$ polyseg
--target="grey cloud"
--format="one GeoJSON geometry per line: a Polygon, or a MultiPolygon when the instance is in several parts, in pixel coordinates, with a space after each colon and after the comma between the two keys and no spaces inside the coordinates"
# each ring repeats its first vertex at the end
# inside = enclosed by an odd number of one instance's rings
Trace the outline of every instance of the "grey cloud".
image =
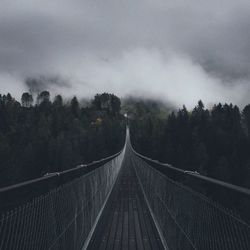
{"type": "Polygon", "coordinates": [[[29,77],[25,80],[25,84],[31,92],[36,93],[38,93],[47,89],[52,89],[50,88],[61,86],[59,87],[68,88],[70,87],[70,84],[63,79],[62,79],[58,76],[51,76],[53,77],[45,76],[39,76],[41,77],[37,77],[31,78],[33,77],[29,77]]]}
{"type": "Polygon", "coordinates": [[[68,95],[77,94],[83,96],[91,95],[95,92],[106,91],[114,92],[122,96],[136,93],[140,95],[152,96],[168,99],[177,105],[184,103],[191,105],[201,98],[210,103],[220,101],[231,101],[243,105],[249,100],[250,59],[250,3],[246,0],[199,1],[193,0],[186,1],[182,0],[123,0],[119,1],[111,0],[104,1],[98,0],[74,0],[70,1],[64,0],[44,1],[21,0],[14,2],[4,0],[0,2],[0,91],[9,91],[15,89],[24,90],[30,87],[26,79],[36,79],[37,85],[68,95]],[[6,78],[10,83],[6,85],[6,78]]]}

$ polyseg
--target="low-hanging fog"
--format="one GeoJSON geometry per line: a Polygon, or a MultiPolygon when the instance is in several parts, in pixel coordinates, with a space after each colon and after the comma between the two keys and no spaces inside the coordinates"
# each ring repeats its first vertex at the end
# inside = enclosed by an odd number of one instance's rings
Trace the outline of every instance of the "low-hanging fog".
{"type": "Polygon", "coordinates": [[[217,102],[232,102],[241,106],[250,102],[250,2],[246,0],[199,1],[191,0],[122,0],[118,1],[112,0],[103,1],[99,0],[56,0],[52,1],[44,0],[21,0],[17,1],[1,0],[0,5],[0,93],[10,92],[19,99],[22,92],[31,88],[32,79],[35,79],[37,90],[49,89],[52,93],[60,93],[67,96],[89,97],[98,92],[112,92],[120,96],[134,95],[142,97],[159,98],[178,106],[184,104],[191,108],[200,98],[208,105],[217,102]]]}

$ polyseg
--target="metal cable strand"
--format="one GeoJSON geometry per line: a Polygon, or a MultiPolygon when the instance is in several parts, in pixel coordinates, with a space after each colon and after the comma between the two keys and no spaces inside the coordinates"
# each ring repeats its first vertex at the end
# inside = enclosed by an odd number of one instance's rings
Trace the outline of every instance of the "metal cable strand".
{"type": "Polygon", "coordinates": [[[12,209],[0,213],[0,250],[32,250],[37,249],[42,250],[46,249],[61,250],[78,250],[82,249],[83,245],[89,234],[94,224],[98,214],[106,199],[116,179],[121,167],[121,163],[124,155],[124,149],[123,152],[101,166],[84,175],[69,181],[53,189],[46,193],[34,198],[30,201],[23,204],[18,205],[12,209]]]}
{"type": "Polygon", "coordinates": [[[150,205],[164,237],[168,245],[169,249],[200,249],[204,250],[208,249],[229,250],[246,250],[250,249],[250,225],[239,216],[236,212],[224,207],[201,194],[196,192],[191,189],[176,182],[164,175],[152,167],[142,159],[135,154],[131,154],[132,162],[150,205]]]}

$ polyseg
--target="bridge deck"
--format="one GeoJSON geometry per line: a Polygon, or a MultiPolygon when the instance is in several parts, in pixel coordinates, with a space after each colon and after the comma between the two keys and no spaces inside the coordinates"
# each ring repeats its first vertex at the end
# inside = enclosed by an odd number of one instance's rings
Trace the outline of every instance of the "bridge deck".
{"type": "Polygon", "coordinates": [[[133,168],[130,163],[129,157],[126,156],[120,174],[111,194],[101,217],[91,240],[88,249],[99,249],[103,250],[108,249],[128,249],[132,250],[151,249],[155,250],[160,249],[164,249],[152,218],[144,198],[133,168]]]}

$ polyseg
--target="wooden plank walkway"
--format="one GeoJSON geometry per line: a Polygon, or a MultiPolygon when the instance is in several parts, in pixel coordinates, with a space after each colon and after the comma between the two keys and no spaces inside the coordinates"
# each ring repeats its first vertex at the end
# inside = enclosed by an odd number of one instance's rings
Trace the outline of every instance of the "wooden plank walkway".
{"type": "Polygon", "coordinates": [[[112,192],[90,242],[87,250],[121,250],[140,250],[144,249],[149,250],[156,250],[164,249],[152,218],[146,203],[133,168],[130,163],[130,157],[125,157],[122,168],[112,192]]]}

